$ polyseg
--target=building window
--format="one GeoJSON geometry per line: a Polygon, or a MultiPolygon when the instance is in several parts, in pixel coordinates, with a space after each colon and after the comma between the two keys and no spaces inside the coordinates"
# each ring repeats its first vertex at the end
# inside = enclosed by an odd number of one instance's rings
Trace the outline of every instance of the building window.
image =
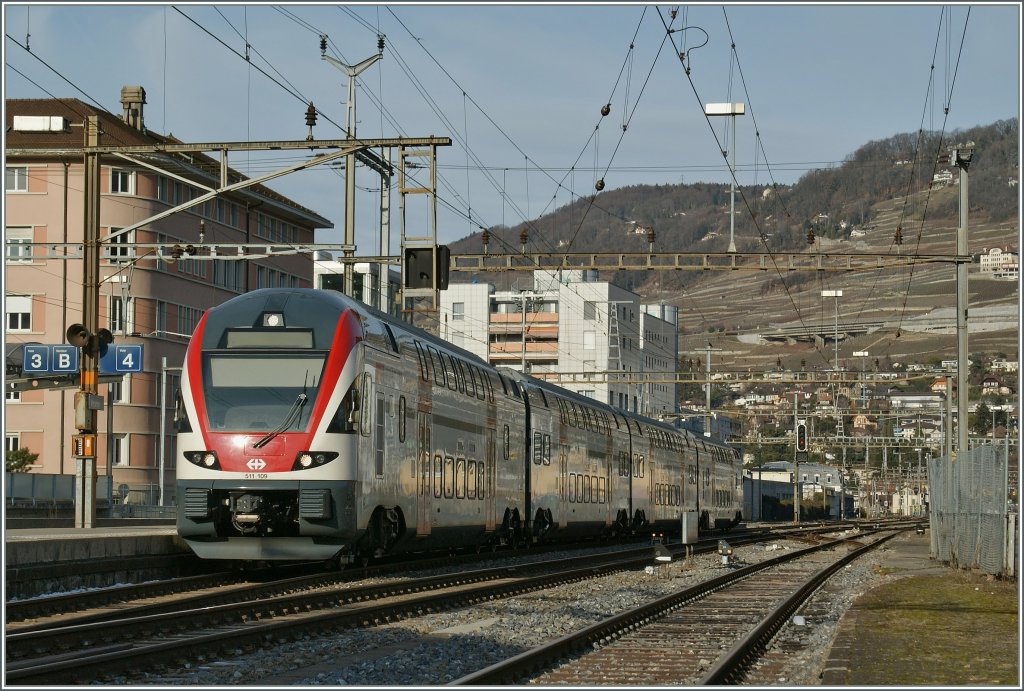
{"type": "Polygon", "coordinates": [[[111,447],[114,467],[125,467],[129,465],[128,452],[129,445],[126,434],[115,434],[108,437],[111,447]]]}
{"type": "Polygon", "coordinates": [[[583,348],[586,350],[591,350],[595,349],[596,345],[596,335],[594,331],[585,331],[583,334],[583,348]]]}
{"type": "Polygon", "coordinates": [[[107,258],[113,261],[117,261],[129,259],[133,256],[133,251],[130,245],[134,244],[134,230],[118,235],[114,235],[122,229],[111,227],[106,240],[106,244],[108,245],[107,258]]]}
{"type": "Polygon", "coordinates": [[[162,332],[166,332],[167,326],[167,303],[163,301],[158,300],[156,306],[156,330],[158,333],[162,332]]]}
{"type": "Polygon", "coordinates": [[[12,452],[16,451],[20,448],[20,435],[16,434],[7,434],[5,437],[5,452],[12,452]]]}
{"type": "Polygon", "coordinates": [[[16,390],[11,390],[9,389],[5,391],[5,401],[9,403],[21,403],[21,392],[16,390]]]}
{"type": "Polygon", "coordinates": [[[465,306],[463,302],[457,302],[452,304],[452,320],[463,320],[465,316],[465,306]]]}
{"type": "Polygon", "coordinates": [[[128,320],[126,305],[124,299],[120,296],[110,296],[108,306],[109,327],[110,331],[116,334],[122,334],[126,333],[128,320]]]}
{"type": "Polygon", "coordinates": [[[5,168],[5,190],[8,192],[27,192],[27,167],[23,166],[10,166],[5,168]]]}
{"type": "Polygon", "coordinates": [[[8,263],[27,263],[31,262],[31,254],[32,252],[30,244],[33,240],[33,227],[6,227],[5,231],[7,243],[7,248],[6,259],[8,263]]]}
{"type": "Polygon", "coordinates": [[[130,389],[128,382],[130,375],[125,375],[122,381],[108,383],[108,400],[113,403],[122,403],[126,402],[126,391],[130,389]]]}
{"type": "Polygon", "coordinates": [[[31,296],[9,295],[5,297],[5,309],[7,316],[7,330],[11,332],[27,332],[31,331],[32,325],[32,300],[31,296]]]}
{"type": "Polygon", "coordinates": [[[596,317],[596,304],[592,301],[586,301],[584,304],[583,316],[585,320],[594,320],[596,317]]]}
{"type": "Polygon", "coordinates": [[[114,194],[123,194],[130,195],[134,194],[134,172],[121,169],[112,169],[110,176],[110,191],[114,194]]]}
{"type": "Polygon", "coordinates": [[[177,331],[182,334],[189,334],[193,333],[202,315],[202,311],[194,307],[178,306],[178,327],[177,331]]]}

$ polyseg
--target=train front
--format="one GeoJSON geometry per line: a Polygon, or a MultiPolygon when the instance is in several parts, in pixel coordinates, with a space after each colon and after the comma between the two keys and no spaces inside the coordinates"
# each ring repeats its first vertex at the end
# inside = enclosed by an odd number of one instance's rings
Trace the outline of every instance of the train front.
{"type": "Polygon", "coordinates": [[[186,353],[175,419],[177,431],[177,532],[200,558],[242,560],[327,560],[348,549],[357,535],[354,495],[359,394],[356,388],[362,327],[349,302],[341,294],[304,289],[266,289],[246,293],[206,312],[195,332],[186,353]]]}

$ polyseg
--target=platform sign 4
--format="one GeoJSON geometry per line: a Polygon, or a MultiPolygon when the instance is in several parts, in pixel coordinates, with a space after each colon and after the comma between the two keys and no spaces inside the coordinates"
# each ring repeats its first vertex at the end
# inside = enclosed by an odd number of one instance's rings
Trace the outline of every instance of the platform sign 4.
{"type": "Polygon", "coordinates": [[[138,344],[107,346],[106,352],[100,358],[100,372],[104,374],[119,374],[135,372],[141,372],[143,368],[143,344],[138,344]]]}

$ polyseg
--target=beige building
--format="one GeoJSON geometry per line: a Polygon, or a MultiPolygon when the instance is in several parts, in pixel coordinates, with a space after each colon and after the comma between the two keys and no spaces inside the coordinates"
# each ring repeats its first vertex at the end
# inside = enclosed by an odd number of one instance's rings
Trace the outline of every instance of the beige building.
{"type": "MultiPolygon", "coordinates": [[[[99,325],[112,331],[115,344],[143,344],[142,372],[124,375],[119,383],[99,385],[105,408],[98,413],[97,475],[112,475],[112,487],[126,486],[136,494],[152,497],[162,481],[158,476],[161,441],[165,456],[163,484],[173,504],[174,438],[171,416],[186,342],[205,310],[238,294],[261,287],[312,287],[312,259],[307,255],[284,255],[266,259],[210,260],[209,243],[243,243],[312,244],[314,229],[332,227],[330,221],[261,185],[234,191],[118,236],[117,231],[175,207],[219,186],[220,162],[204,155],[194,154],[138,154],[134,157],[153,168],[111,155],[101,158],[100,187],[100,236],[101,240],[99,325]],[[174,257],[174,245],[195,247],[195,254],[174,257]],[[165,432],[161,440],[161,405],[166,407],[165,432]],[[162,374],[167,378],[166,394],[160,389],[162,374]]],[[[150,145],[177,141],[149,131],[144,126],[145,91],[140,87],[122,88],[123,115],[115,116],[76,99],[10,100],[5,101],[5,279],[4,284],[5,352],[21,343],[64,344],[67,326],[83,321],[83,243],[85,181],[82,149],[86,116],[99,116],[102,146],[150,145]],[[60,259],[67,247],[71,258],[60,259]]],[[[49,389],[8,369],[4,419],[5,449],[25,447],[40,456],[29,472],[72,475],[76,470],[69,443],[75,433],[73,395],[78,386],[49,389]]],[[[230,183],[244,178],[236,171],[227,169],[230,183]]]]}
{"type": "Polygon", "coordinates": [[[537,270],[517,290],[499,291],[487,283],[452,283],[440,295],[439,322],[440,336],[494,364],[527,372],[536,377],[552,380],[564,387],[616,407],[656,417],[679,412],[675,381],[679,346],[676,307],[643,304],[638,295],[599,279],[596,272],[575,270],[556,273],[537,270]],[[607,378],[605,372],[622,373],[607,378]]]}

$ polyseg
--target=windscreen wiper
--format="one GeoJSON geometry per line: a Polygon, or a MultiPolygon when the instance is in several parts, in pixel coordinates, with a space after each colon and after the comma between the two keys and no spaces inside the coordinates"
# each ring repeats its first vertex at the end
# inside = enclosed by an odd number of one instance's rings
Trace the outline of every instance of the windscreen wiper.
{"type": "Polygon", "coordinates": [[[301,411],[307,399],[307,394],[304,392],[300,393],[288,412],[284,421],[276,428],[253,444],[253,448],[260,448],[264,446],[279,434],[290,427],[296,420],[301,415],[301,411]]]}

